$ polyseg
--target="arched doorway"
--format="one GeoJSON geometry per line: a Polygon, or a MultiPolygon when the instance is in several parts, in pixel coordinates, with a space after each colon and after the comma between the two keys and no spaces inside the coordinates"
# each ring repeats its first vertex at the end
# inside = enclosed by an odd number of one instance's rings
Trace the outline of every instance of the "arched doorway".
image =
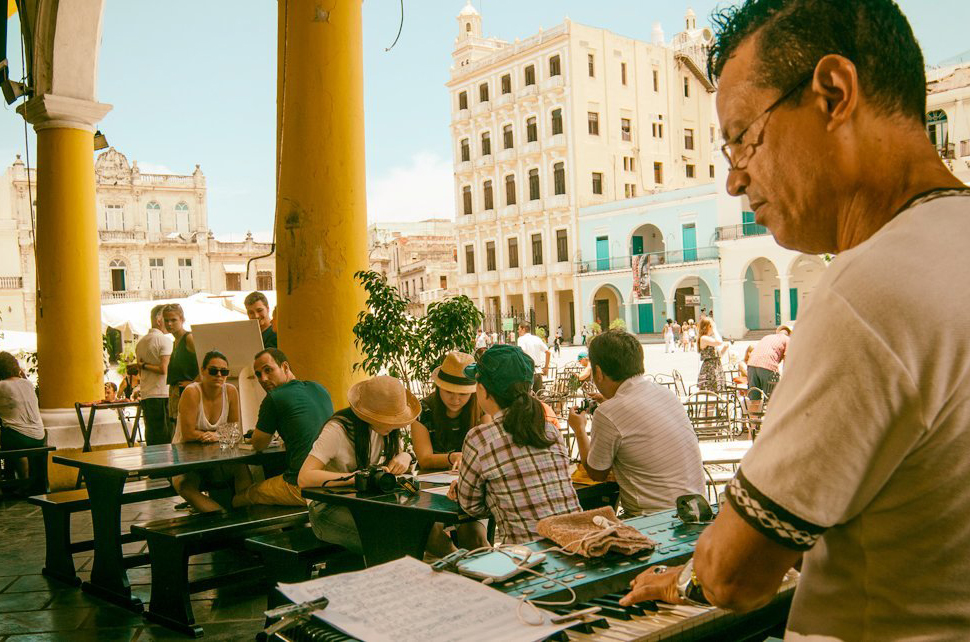
{"type": "Polygon", "coordinates": [[[706,314],[713,308],[713,300],[709,286],[702,278],[695,276],[688,276],[678,282],[672,291],[674,318],[680,324],[688,320],[698,321],[702,315],[702,309],[706,314]]]}
{"type": "Polygon", "coordinates": [[[824,262],[817,256],[802,255],[795,259],[789,271],[790,275],[789,286],[791,321],[797,320],[798,310],[803,307],[809,295],[815,288],[826,268],[824,262]]]}
{"type": "Polygon", "coordinates": [[[622,318],[622,298],[615,287],[611,285],[603,285],[596,290],[593,296],[592,306],[593,316],[593,321],[599,324],[602,330],[608,329],[611,323],[618,318],[622,318]]]}
{"type": "Polygon", "coordinates": [[[663,254],[665,247],[662,233],[658,227],[652,224],[643,224],[634,230],[630,240],[630,256],[645,255],[651,255],[647,263],[651,265],[663,262],[663,254]]]}
{"type": "Polygon", "coordinates": [[[744,273],[744,291],[745,325],[748,330],[772,329],[781,323],[780,297],[775,294],[780,286],[777,269],[771,261],[763,257],[759,257],[750,263],[744,273]]]}
{"type": "Polygon", "coordinates": [[[945,111],[941,110],[934,110],[927,114],[927,121],[926,127],[928,136],[931,142],[941,154],[946,152],[949,144],[948,135],[948,120],[945,111]]]}
{"type": "Polygon", "coordinates": [[[109,265],[112,291],[117,292],[121,292],[126,291],[126,271],[127,267],[125,262],[120,259],[113,259],[109,265]]]}

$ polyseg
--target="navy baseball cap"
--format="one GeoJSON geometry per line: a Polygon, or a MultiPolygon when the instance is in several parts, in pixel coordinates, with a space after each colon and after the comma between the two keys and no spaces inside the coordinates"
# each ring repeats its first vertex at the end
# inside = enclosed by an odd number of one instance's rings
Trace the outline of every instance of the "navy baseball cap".
{"type": "Polygon", "coordinates": [[[464,370],[465,375],[478,381],[487,389],[501,395],[507,391],[510,385],[519,382],[533,383],[535,368],[534,361],[517,346],[506,344],[499,344],[491,347],[484,352],[477,363],[467,366],[464,370]]]}

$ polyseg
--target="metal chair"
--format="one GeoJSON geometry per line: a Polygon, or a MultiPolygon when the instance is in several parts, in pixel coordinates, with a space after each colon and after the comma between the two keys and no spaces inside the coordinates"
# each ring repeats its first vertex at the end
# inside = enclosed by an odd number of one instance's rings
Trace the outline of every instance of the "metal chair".
{"type": "Polygon", "coordinates": [[[689,418],[699,440],[709,440],[730,439],[733,434],[729,409],[730,402],[725,398],[715,393],[708,391],[700,391],[691,395],[683,402],[689,418]]]}

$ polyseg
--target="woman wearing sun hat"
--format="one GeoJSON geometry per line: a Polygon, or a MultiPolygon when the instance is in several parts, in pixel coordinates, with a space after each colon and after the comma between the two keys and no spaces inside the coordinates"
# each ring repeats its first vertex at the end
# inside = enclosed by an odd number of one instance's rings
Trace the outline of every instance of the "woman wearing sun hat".
{"type": "MultiPolygon", "coordinates": [[[[336,412],[326,423],[303,464],[298,477],[298,484],[301,488],[312,487],[353,485],[354,472],[372,466],[379,466],[390,473],[399,474],[407,472],[414,463],[414,455],[402,449],[400,429],[410,426],[420,413],[420,404],[398,379],[388,376],[377,376],[352,386],[348,392],[349,407],[336,412]]],[[[356,553],[362,552],[359,536],[353,518],[347,508],[314,501],[310,505],[310,521],[316,535],[322,540],[343,546],[356,553]]]]}
{"type": "Polygon", "coordinates": [[[544,517],[578,511],[580,507],[569,473],[569,458],[559,430],[547,416],[544,408],[531,392],[535,362],[517,346],[501,345],[489,348],[478,363],[466,367],[465,374],[477,380],[477,398],[483,412],[493,419],[472,429],[465,438],[457,480],[448,493],[471,516],[493,515],[496,523],[496,539],[508,544],[524,543],[538,538],[536,523],[544,517]]]}
{"type": "Polygon", "coordinates": [[[447,354],[440,367],[436,368],[431,375],[436,388],[433,393],[421,401],[422,411],[417,421],[412,424],[411,432],[419,467],[423,471],[455,468],[460,460],[462,447],[465,436],[470,429],[481,422],[481,414],[475,394],[477,383],[463,373],[465,368],[475,362],[470,354],[455,351],[447,354]]]}

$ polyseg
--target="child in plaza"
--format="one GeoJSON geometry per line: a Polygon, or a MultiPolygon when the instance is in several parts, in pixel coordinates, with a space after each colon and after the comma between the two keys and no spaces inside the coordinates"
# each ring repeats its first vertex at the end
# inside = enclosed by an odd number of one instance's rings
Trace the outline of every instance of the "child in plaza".
{"type": "MultiPolygon", "coordinates": [[[[414,455],[402,449],[401,429],[411,425],[421,412],[420,403],[397,378],[386,376],[377,376],[351,386],[347,394],[349,407],[336,412],[324,426],[299,472],[298,483],[301,488],[325,486],[329,487],[353,485],[355,472],[375,465],[395,475],[407,472],[414,464],[414,455]]],[[[346,507],[315,501],[310,503],[310,520],[312,528],[319,539],[342,546],[355,553],[362,553],[360,538],[353,517],[346,507]]]]}

